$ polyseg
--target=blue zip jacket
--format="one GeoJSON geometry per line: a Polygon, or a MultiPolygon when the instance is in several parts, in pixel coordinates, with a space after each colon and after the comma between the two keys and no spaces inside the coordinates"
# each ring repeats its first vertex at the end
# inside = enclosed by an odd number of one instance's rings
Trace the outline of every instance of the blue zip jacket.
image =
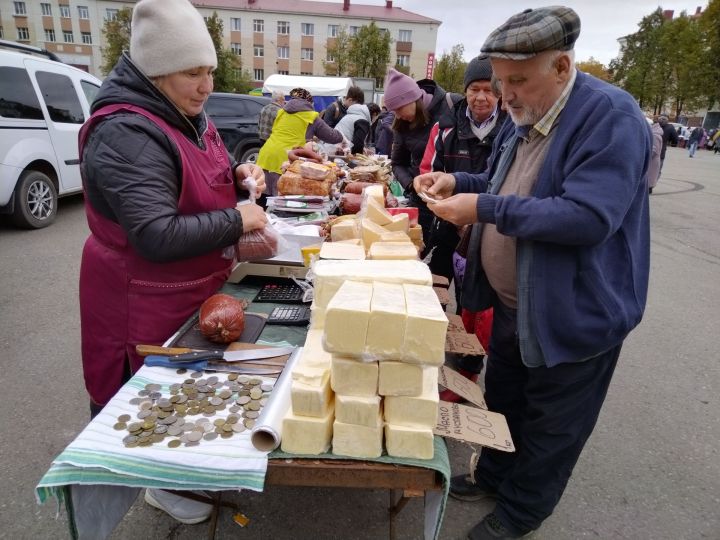
{"type": "MultiPolygon", "coordinates": [[[[619,345],[642,318],[647,298],[650,247],[648,197],[645,178],[652,147],[649,126],[632,96],[620,89],[579,71],[569,99],[560,115],[553,139],[530,197],[495,195],[499,188],[490,182],[516,134],[513,122],[507,122],[495,142],[488,169],[482,174],[456,173],[456,192],[479,192],[477,207],[479,223],[494,223],[500,233],[517,238],[518,270],[518,336],[524,363],[529,366],[547,365],[583,361],[619,345]]],[[[478,278],[487,289],[476,309],[490,305],[493,295],[481,271],[478,278]]]]}

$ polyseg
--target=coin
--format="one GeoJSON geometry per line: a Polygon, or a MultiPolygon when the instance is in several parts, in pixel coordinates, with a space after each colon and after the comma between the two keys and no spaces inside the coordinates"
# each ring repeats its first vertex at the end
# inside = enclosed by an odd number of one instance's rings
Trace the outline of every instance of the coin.
{"type": "Polygon", "coordinates": [[[243,405],[249,403],[251,400],[250,396],[248,396],[242,395],[236,399],[236,403],[240,405],[243,405]]]}
{"type": "Polygon", "coordinates": [[[118,422],[113,425],[113,429],[119,431],[121,431],[127,429],[127,424],[124,422],[118,422]]]}
{"type": "Polygon", "coordinates": [[[224,439],[230,438],[233,436],[234,432],[232,430],[230,431],[223,431],[223,433],[219,436],[224,439]]]}
{"type": "Polygon", "coordinates": [[[254,419],[258,418],[259,414],[259,412],[250,410],[251,411],[246,411],[243,415],[245,418],[254,419]]]}
{"type": "Polygon", "coordinates": [[[167,444],[168,447],[172,448],[176,448],[180,446],[181,446],[182,442],[178,439],[171,439],[167,444]]]}
{"type": "Polygon", "coordinates": [[[249,380],[249,384],[253,385],[254,386],[260,385],[262,382],[262,380],[257,378],[253,378],[249,380]]]}
{"type": "Polygon", "coordinates": [[[190,442],[196,442],[200,440],[203,436],[204,435],[200,432],[196,431],[191,431],[186,434],[187,440],[190,442]]]}
{"type": "Polygon", "coordinates": [[[246,428],[245,427],[242,423],[234,423],[236,424],[232,424],[232,428],[233,432],[238,433],[244,432],[246,428]]]}
{"type": "Polygon", "coordinates": [[[195,379],[202,377],[202,372],[195,371],[190,374],[190,378],[191,376],[194,380],[195,379]]]}
{"type": "Polygon", "coordinates": [[[239,377],[238,375],[237,381],[242,384],[244,384],[248,383],[250,379],[249,377],[244,375],[240,375],[239,377]]]}
{"type": "Polygon", "coordinates": [[[216,384],[219,380],[217,376],[210,376],[212,377],[208,377],[205,384],[212,385],[216,384]]]}
{"type": "Polygon", "coordinates": [[[209,432],[204,434],[203,439],[207,441],[211,441],[217,438],[218,436],[218,434],[213,432],[209,432]]]}
{"type": "Polygon", "coordinates": [[[167,431],[168,435],[175,436],[180,435],[183,431],[182,427],[180,426],[173,425],[169,427],[168,427],[167,431]]]}
{"type": "Polygon", "coordinates": [[[181,369],[177,369],[176,372],[178,374],[185,374],[187,371],[187,369],[183,368],[179,368],[181,369]]]}
{"type": "Polygon", "coordinates": [[[214,420],[213,424],[216,426],[223,426],[226,422],[226,420],[221,418],[217,418],[219,419],[214,420]]]}
{"type": "Polygon", "coordinates": [[[262,396],[262,391],[260,388],[256,387],[250,390],[250,397],[254,400],[259,400],[262,396]]]}
{"type": "Polygon", "coordinates": [[[273,385],[268,383],[265,383],[261,385],[261,390],[264,392],[268,392],[272,391],[273,387],[273,385]]]}
{"type": "Polygon", "coordinates": [[[255,424],[255,420],[253,419],[246,418],[243,422],[246,428],[251,429],[253,428],[255,424]]]}
{"type": "Polygon", "coordinates": [[[123,414],[119,416],[118,415],[117,421],[120,422],[128,422],[131,418],[131,416],[127,414],[123,414]]]}
{"type": "Polygon", "coordinates": [[[239,420],[239,416],[235,414],[231,414],[227,416],[226,423],[230,424],[234,424],[238,422],[239,420]]]}
{"type": "Polygon", "coordinates": [[[232,373],[228,374],[228,380],[230,381],[234,381],[238,378],[238,374],[236,373],[232,373]]]}

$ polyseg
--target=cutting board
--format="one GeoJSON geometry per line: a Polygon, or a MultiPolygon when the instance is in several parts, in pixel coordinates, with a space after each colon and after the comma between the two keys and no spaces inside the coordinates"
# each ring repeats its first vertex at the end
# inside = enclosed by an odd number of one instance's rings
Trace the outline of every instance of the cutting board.
{"type": "MultiPolygon", "coordinates": [[[[168,345],[171,347],[185,347],[193,349],[206,350],[228,349],[227,345],[215,343],[205,338],[199,328],[199,313],[197,313],[182,326],[178,332],[178,336],[168,345]]],[[[255,313],[251,313],[245,312],[245,327],[238,341],[248,344],[253,344],[259,337],[265,326],[267,315],[255,313]]]]}

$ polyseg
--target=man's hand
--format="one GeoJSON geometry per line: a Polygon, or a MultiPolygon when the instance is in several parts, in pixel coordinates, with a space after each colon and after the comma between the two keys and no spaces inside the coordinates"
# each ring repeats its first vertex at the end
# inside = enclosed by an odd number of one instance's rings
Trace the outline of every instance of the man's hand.
{"type": "Polygon", "coordinates": [[[461,193],[435,203],[428,204],[427,207],[436,215],[442,219],[452,223],[458,226],[469,225],[477,222],[477,206],[478,194],[466,193],[461,193]]]}
{"type": "Polygon", "coordinates": [[[237,166],[235,170],[235,178],[238,186],[242,188],[242,182],[245,178],[250,177],[254,178],[257,183],[257,187],[255,197],[260,197],[266,188],[264,170],[256,164],[248,163],[244,163],[237,166]]]}
{"type": "Polygon", "coordinates": [[[455,187],[455,179],[453,175],[441,172],[432,172],[416,176],[413,181],[413,186],[416,193],[426,192],[431,197],[439,199],[444,199],[451,196],[455,187]]]}
{"type": "Polygon", "coordinates": [[[259,205],[252,203],[246,203],[244,204],[239,204],[234,208],[241,214],[243,227],[243,233],[244,233],[263,228],[268,221],[267,216],[263,209],[259,205]]]}

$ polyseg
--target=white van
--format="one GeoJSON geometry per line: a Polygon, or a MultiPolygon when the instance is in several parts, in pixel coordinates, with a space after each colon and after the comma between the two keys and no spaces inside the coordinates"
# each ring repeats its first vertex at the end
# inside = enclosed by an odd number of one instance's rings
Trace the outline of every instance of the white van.
{"type": "Polygon", "coordinates": [[[10,214],[17,225],[26,228],[40,228],[50,225],[57,215],[57,197],[82,191],[79,167],[78,133],[83,123],[90,115],[90,105],[100,89],[101,81],[90,74],[61,62],[52,54],[37,48],[0,40],[0,213],[10,214]]]}

